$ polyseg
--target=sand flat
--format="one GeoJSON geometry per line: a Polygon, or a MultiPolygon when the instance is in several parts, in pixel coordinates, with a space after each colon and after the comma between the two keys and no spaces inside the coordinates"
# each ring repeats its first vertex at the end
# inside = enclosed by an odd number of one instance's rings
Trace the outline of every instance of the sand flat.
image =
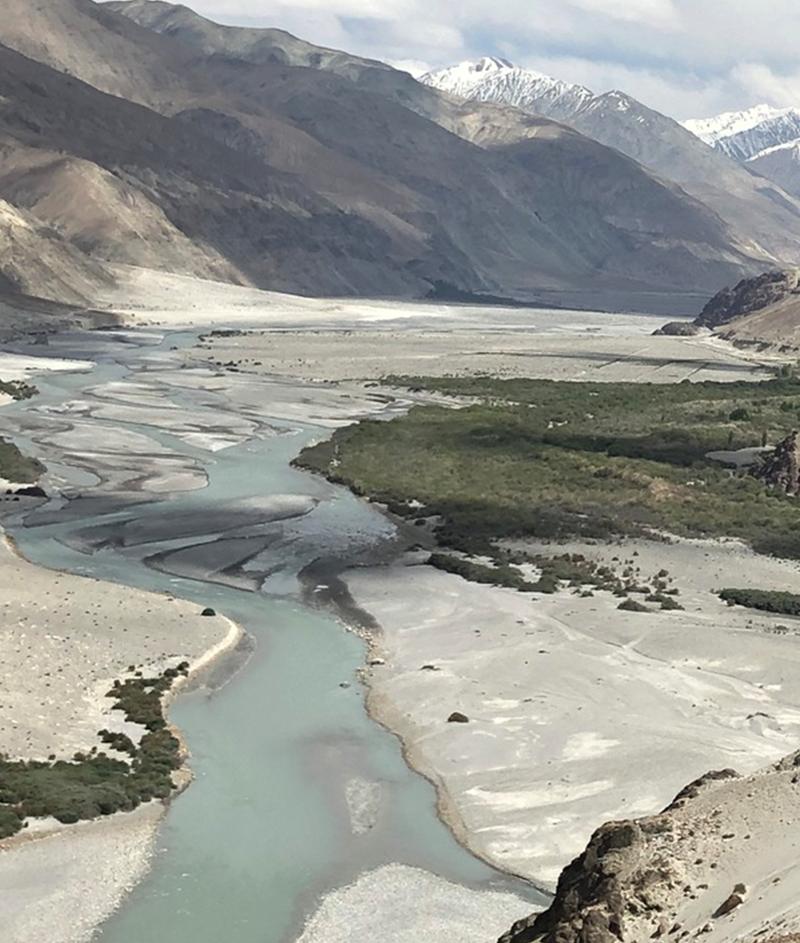
{"type": "Polygon", "coordinates": [[[0,924],[4,943],[83,943],[92,935],[93,929],[111,914],[124,896],[146,873],[152,854],[156,831],[164,810],[160,803],[149,803],[130,813],[119,813],[112,818],[83,823],[53,831],[35,839],[0,847],[0,924]]]}
{"type": "Polygon", "coordinates": [[[356,603],[376,618],[381,627],[373,650],[386,663],[370,668],[370,710],[402,737],[411,762],[438,785],[444,814],[463,841],[493,864],[551,886],[563,866],[583,848],[594,829],[604,821],[654,813],[667,804],[684,785],[711,768],[735,767],[746,774],[791,752],[800,740],[800,620],[785,631],[776,625],[787,620],[723,605],[710,591],[721,583],[739,585],[749,569],[749,585],[784,585],[798,576],[797,564],[758,557],[737,544],[715,546],[700,541],[668,545],[644,543],[622,547],[566,547],[603,558],[637,551],[643,568],[667,566],[681,588],[685,612],[624,613],[617,610],[618,599],[604,592],[585,599],[567,592],[540,597],[474,584],[424,566],[350,571],[346,579],[356,603]],[[469,724],[446,723],[453,710],[468,715],[469,724]]]}
{"type": "Polygon", "coordinates": [[[188,355],[192,363],[205,366],[233,363],[245,373],[332,381],[373,380],[389,376],[492,376],[502,378],[522,377],[600,382],[632,382],[729,381],[766,378],[770,373],[758,362],[740,355],[732,347],[707,345],[698,339],[650,335],[651,319],[628,316],[628,325],[619,325],[614,315],[593,315],[596,325],[586,330],[584,314],[571,326],[557,330],[533,310],[528,313],[529,323],[510,328],[490,327],[493,308],[480,323],[468,328],[460,325],[450,330],[437,329],[436,321],[408,330],[387,329],[319,330],[254,332],[239,336],[208,338],[188,355]]]}
{"type": "Polygon", "coordinates": [[[119,715],[109,711],[109,701],[104,696],[115,679],[126,675],[131,664],[156,671],[185,658],[193,664],[228,639],[232,628],[227,620],[202,618],[198,605],[87,578],[50,572],[21,559],[5,541],[0,547],[0,665],[4,679],[0,710],[0,735],[4,752],[13,757],[45,759],[52,754],[65,759],[96,744],[98,730],[118,722],[119,715]]]}
{"type": "Polygon", "coordinates": [[[387,943],[448,943],[456,939],[461,943],[490,943],[518,919],[531,912],[530,902],[507,892],[477,891],[453,884],[425,871],[401,865],[389,865],[363,875],[352,884],[334,891],[324,897],[318,910],[309,921],[297,943],[349,943],[379,940],[387,943]]]}

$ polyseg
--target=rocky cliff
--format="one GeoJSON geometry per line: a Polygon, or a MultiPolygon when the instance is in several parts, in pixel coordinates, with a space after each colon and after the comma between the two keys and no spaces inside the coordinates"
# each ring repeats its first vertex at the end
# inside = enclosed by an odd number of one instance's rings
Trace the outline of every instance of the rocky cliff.
{"type": "Polygon", "coordinates": [[[797,931],[800,924],[800,877],[796,865],[800,826],[800,754],[795,754],[767,769],[746,778],[731,770],[710,773],[688,786],[666,810],[656,816],[607,824],[596,830],[583,854],[563,870],[552,905],[545,911],[520,922],[501,938],[501,943],[640,943],[652,939],[701,939],[708,943],[775,938],[797,931]]]}
{"type": "Polygon", "coordinates": [[[767,272],[758,276],[742,280],[734,288],[726,287],[714,296],[705,307],[697,319],[696,324],[714,329],[746,315],[763,310],[783,300],[788,296],[800,294],[800,269],[767,272]]]}
{"type": "Polygon", "coordinates": [[[786,494],[794,496],[800,494],[800,433],[795,431],[778,444],[773,452],[768,453],[761,463],[752,470],[753,475],[768,485],[786,494]]]}

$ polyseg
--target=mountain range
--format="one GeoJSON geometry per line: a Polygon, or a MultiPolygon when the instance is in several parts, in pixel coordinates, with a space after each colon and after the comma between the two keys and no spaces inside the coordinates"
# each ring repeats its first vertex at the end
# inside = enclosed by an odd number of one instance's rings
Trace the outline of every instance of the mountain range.
{"type": "Polygon", "coordinates": [[[776,183],[793,196],[800,196],[800,108],[777,109],[766,105],[760,105],[744,111],[725,113],[712,118],[686,121],[685,126],[713,148],[743,163],[750,169],[776,183]]]}
{"type": "MultiPolygon", "coordinates": [[[[114,265],[124,263],[304,294],[419,297],[438,292],[463,297],[493,295],[532,301],[584,298],[587,305],[647,306],[655,295],[667,294],[676,308],[764,267],[795,261],[800,253],[800,200],[706,145],[680,125],[615,92],[602,96],[541,77],[533,100],[530,82],[509,82],[514,96],[468,101],[428,77],[424,83],[382,63],[313,45],[280,30],[220,26],[181,6],[150,0],[98,4],[88,0],[6,0],[0,33],[0,230],[0,288],[75,303],[90,302],[96,285],[114,277],[114,265]]],[[[513,68],[500,60],[487,60],[484,72],[511,80],[513,68]]]]}
{"type": "Polygon", "coordinates": [[[563,122],[586,135],[635,159],[658,177],[676,182],[689,194],[714,211],[747,250],[755,255],[763,254],[785,264],[797,259],[796,224],[798,197],[733,158],[722,148],[710,147],[695,131],[652,109],[622,91],[611,91],[597,96],[583,86],[567,84],[500,59],[486,58],[473,62],[466,62],[424,75],[421,81],[444,92],[479,101],[510,105],[563,122]]]}

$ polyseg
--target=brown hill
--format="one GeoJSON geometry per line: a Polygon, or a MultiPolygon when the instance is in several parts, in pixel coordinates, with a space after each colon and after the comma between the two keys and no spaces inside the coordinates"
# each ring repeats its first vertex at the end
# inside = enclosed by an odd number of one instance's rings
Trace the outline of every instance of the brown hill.
{"type": "Polygon", "coordinates": [[[139,4],[126,8],[144,22],[164,29],[163,35],[119,14],[120,4],[98,5],[88,0],[7,0],[0,40],[25,54],[0,47],[0,146],[0,195],[95,257],[310,294],[423,295],[437,282],[465,290],[536,299],[543,290],[623,293],[711,291],[755,265],[716,215],[678,188],[653,177],[637,163],[560,125],[500,106],[459,103],[379,63],[312,46],[278,31],[225,30],[186,11],[139,4]]]}

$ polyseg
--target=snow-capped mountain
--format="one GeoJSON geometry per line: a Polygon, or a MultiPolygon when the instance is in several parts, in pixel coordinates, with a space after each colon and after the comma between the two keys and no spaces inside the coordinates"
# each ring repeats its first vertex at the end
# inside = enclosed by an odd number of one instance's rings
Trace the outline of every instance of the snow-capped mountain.
{"type": "MultiPolygon", "coordinates": [[[[720,143],[727,133],[746,132],[752,136],[751,154],[760,143],[762,149],[800,137],[800,126],[793,132],[792,120],[800,121],[800,113],[763,110],[749,117],[731,116],[690,123],[690,128],[650,108],[625,92],[614,90],[598,95],[586,88],[519,67],[504,59],[488,57],[428,73],[420,81],[462,98],[512,106],[571,126],[581,133],[632,158],[663,179],[673,181],[691,195],[714,210],[748,245],[759,250],[774,246],[784,223],[776,223],[775,213],[793,218],[800,216],[797,186],[789,186],[790,195],[778,188],[786,175],[774,175],[774,186],[766,177],[766,169],[744,164],[745,157],[732,158],[720,143]],[[777,137],[770,137],[758,127],[769,120],[777,137]]],[[[794,258],[794,250],[789,246],[778,248],[777,258],[794,258]]]]}
{"type": "Polygon", "coordinates": [[[730,112],[706,119],[695,119],[684,122],[684,126],[712,147],[741,162],[748,161],[759,156],[766,151],[800,139],[800,109],[795,108],[779,109],[766,105],[759,105],[744,111],[730,112]]]}
{"type": "Polygon", "coordinates": [[[564,82],[535,71],[517,67],[506,59],[485,57],[476,61],[465,61],[453,66],[425,74],[419,80],[428,85],[463,98],[516,106],[546,116],[562,120],[581,109],[594,95],[590,90],[582,86],[564,82]]]}

